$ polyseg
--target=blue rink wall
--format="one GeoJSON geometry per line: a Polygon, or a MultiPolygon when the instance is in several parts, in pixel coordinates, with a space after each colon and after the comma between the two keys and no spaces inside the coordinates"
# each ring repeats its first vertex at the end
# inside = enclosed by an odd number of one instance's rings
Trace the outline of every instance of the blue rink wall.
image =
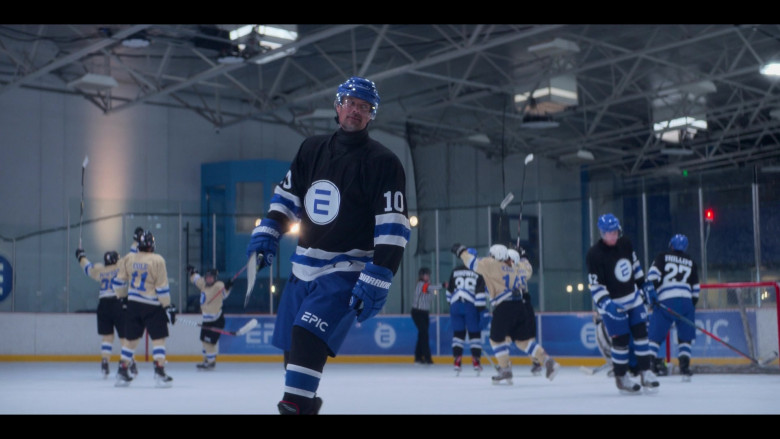
{"type": "MultiPolygon", "coordinates": [[[[96,315],[92,313],[0,313],[0,331],[7,337],[0,337],[0,361],[96,361],[100,354],[100,340],[96,328],[96,315]]],[[[417,336],[417,332],[410,315],[379,315],[361,324],[354,323],[335,361],[354,362],[412,362],[417,336]]],[[[603,359],[597,347],[592,313],[537,313],[538,339],[546,350],[565,366],[603,364],[603,359]]],[[[271,344],[276,317],[270,315],[228,314],[226,318],[226,330],[236,330],[254,317],[259,321],[257,327],[243,336],[222,335],[219,342],[220,361],[278,361],[282,352],[271,344]]],[[[701,311],[696,314],[697,325],[743,352],[750,352],[745,337],[739,312],[735,310],[701,311]]],[[[166,342],[168,361],[200,361],[202,354],[202,345],[199,339],[200,328],[179,322],[169,328],[170,335],[166,342]]],[[[449,315],[432,316],[429,335],[430,348],[436,362],[450,362],[452,333],[449,315]]],[[[743,359],[739,354],[700,331],[696,331],[696,339],[692,347],[694,359],[712,358],[738,361],[743,359]]],[[[756,327],[756,311],[746,313],[751,332],[762,349],[778,350],[777,323],[756,327]]],[[[135,351],[138,359],[150,358],[150,341],[146,338],[135,351]]],[[[530,363],[529,359],[513,345],[511,349],[517,364],[530,363]]],[[[672,357],[676,357],[676,329],[672,328],[670,349],[672,357]]],[[[481,332],[481,345],[489,354],[488,329],[481,332]]],[[[181,318],[200,323],[200,314],[182,314],[181,318]]],[[[118,360],[119,342],[115,338],[112,355],[118,360]]],[[[772,308],[758,312],[777,313],[772,308]]],[[[768,316],[761,316],[761,321],[766,322],[768,316]]]]}
{"type": "MultiPolygon", "coordinates": [[[[409,315],[390,315],[375,317],[361,324],[354,324],[348,335],[338,355],[405,356],[413,357],[418,332],[409,315]]],[[[592,357],[601,358],[595,335],[596,328],[592,313],[538,313],[537,318],[538,339],[547,352],[556,357],[592,357]]],[[[222,337],[220,341],[220,354],[261,355],[278,355],[282,352],[270,344],[274,326],[274,318],[270,316],[227,316],[227,328],[231,330],[238,329],[252,318],[258,318],[259,325],[243,337],[222,337]]],[[[699,311],[696,318],[697,325],[743,352],[749,352],[739,313],[735,311],[699,311]]],[[[452,331],[449,316],[434,316],[430,318],[430,329],[429,336],[431,351],[434,356],[451,356],[452,331]]],[[[700,331],[696,331],[696,339],[692,347],[694,358],[742,358],[738,354],[700,331]]],[[[676,357],[676,331],[673,327],[670,340],[672,357],[676,357]]],[[[488,329],[481,332],[481,344],[489,353],[488,329]]],[[[748,318],[751,324],[753,334],[761,335],[756,326],[755,313],[749,313],[748,318]]],[[[524,355],[513,345],[512,355],[524,355]]]]}

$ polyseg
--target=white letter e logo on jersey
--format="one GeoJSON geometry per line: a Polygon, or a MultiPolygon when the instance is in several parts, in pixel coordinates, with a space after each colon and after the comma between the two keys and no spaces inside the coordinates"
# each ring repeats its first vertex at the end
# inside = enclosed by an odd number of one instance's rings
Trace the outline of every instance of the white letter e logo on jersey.
{"type": "Polygon", "coordinates": [[[340,194],[337,187],[329,181],[325,180],[320,180],[313,183],[306,193],[304,203],[307,214],[313,223],[320,225],[324,225],[329,223],[334,220],[338,213],[340,205],[340,194]]]}
{"type": "Polygon", "coordinates": [[[632,264],[628,259],[622,258],[616,262],[614,270],[614,274],[617,280],[624,283],[630,281],[632,277],[632,264]]]}

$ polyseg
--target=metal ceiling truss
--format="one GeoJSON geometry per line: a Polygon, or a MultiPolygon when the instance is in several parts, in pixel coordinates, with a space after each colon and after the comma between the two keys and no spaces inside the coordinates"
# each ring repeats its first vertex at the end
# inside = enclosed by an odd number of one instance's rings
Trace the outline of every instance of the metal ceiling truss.
{"type": "Polygon", "coordinates": [[[676,168],[697,171],[754,165],[780,164],[779,91],[776,82],[757,73],[760,65],[780,55],[780,25],[558,25],[456,24],[410,25],[299,25],[299,39],[280,48],[249,51],[243,63],[220,64],[216,47],[235,44],[202,25],[0,25],[0,100],[16,87],[82,95],[107,115],[145,104],[187,109],[218,129],[248,122],[282,124],[305,136],[334,130],[333,115],[320,119],[298,117],[316,110],[332,109],[336,85],[352,74],[365,76],[380,84],[381,105],[373,128],[405,137],[408,122],[424,128],[424,145],[448,143],[468,144],[488,154],[532,154],[558,161],[563,166],[585,166],[593,173],[605,172],[629,179],[671,174],[676,168]],[[652,126],[658,98],[678,98],[680,107],[693,98],[705,103],[708,127],[674,147],[690,148],[690,156],[670,156],[662,153],[669,145],[655,137],[652,126]],[[561,73],[575,76],[579,104],[550,115],[557,128],[529,129],[524,119],[528,101],[517,107],[513,99],[521,86],[538,85],[561,73]],[[75,89],[67,85],[87,72],[113,76],[120,86],[98,91],[75,89]],[[566,41],[579,48],[563,55],[532,50],[555,39],[566,41]],[[121,43],[125,38],[145,33],[152,43],[146,48],[125,48],[121,43]],[[559,159],[584,149],[594,153],[595,161],[566,163],[559,159]],[[482,133],[491,141],[488,145],[468,139],[482,133]],[[688,91],[704,85],[709,88],[696,97],[688,91]]]}

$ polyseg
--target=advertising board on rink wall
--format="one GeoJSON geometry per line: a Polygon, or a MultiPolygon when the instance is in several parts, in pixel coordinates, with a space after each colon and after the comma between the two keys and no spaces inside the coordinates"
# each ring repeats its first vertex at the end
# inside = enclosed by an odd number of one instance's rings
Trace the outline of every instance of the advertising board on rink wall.
{"type": "MultiPolygon", "coordinates": [[[[409,315],[380,315],[360,324],[354,324],[342,346],[339,355],[413,356],[418,332],[409,315]]],[[[593,313],[538,313],[537,318],[537,339],[551,355],[558,357],[601,357],[596,341],[593,313]]],[[[252,318],[257,318],[259,325],[243,337],[221,337],[219,344],[220,354],[261,355],[280,355],[280,351],[271,344],[275,318],[271,316],[258,315],[250,316],[226,315],[226,330],[236,330],[252,318]]],[[[747,342],[739,311],[734,310],[697,311],[696,322],[698,326],[743,351],[748,351],[747,342]]],[[[432,354],[436,356],[451,356],[452,332],[449,315],[432,315],[429,336],[432,354]]],[[[701,331],[696,331],[696,339],[692,347],[694,357],[732,358],[740,355],[701,331]]],[[[752,333],[761,341],[761,337],[769,339],[777,349],[777,332],[767,335],[757,327],[755,313],[748,313],[752,333]]],[[[481,332],[483,349],[492,354],[488,342],[489,329],[481,332]]],[[[676,330],[673,326],[670,339],[672,356],[676,358],[676,330]]],[[[512,355],[523,355],[516,347],[512,346],[512,355]]]]}

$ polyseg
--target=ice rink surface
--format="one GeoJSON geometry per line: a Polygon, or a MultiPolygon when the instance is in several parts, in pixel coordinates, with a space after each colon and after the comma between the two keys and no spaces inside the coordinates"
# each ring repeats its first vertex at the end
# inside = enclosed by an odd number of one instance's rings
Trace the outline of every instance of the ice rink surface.
{"type": "MultiPolygon", "coordinates": [[[[657,394],[621,395],[604,371],[588,376],[577,367],[563,367],[553,382],[542,376],[532,376],[527,365],[514,366],[514,385],[493,385],[490,378],[495,372],[489,364],[479,377],[468,367],[457,377],[450,365],[380,364],[331,363],[326,365],[318,393],[323,399],[322,415],[675,415],[775,415],[780,414],[780,375],[710,374],[694,375],[692,381],[684,383],[678,375],[659,377],[661,385],[657,394]]],[[[226,415],[279,414],[275,406],[282,396],[284,379],[281,363],[259,363],[220,362],[214,371],[198,372],[194,363],[172,362],[165,367],[174,379],[172,388],[155,388],[152,363],[139,361],[139,376],[126,388],[114,387],[116,362],[111,363],[111,374],[106,380],[101,376],[99,363],[85,362],[0,362],[0,415],[226,415]]]]}

